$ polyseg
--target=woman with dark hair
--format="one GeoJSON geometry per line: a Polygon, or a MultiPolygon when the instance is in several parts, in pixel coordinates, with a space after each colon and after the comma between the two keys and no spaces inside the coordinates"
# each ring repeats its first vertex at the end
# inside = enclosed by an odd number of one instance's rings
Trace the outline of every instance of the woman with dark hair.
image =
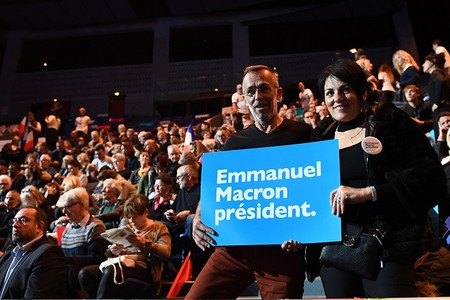
{"type": "Polygon", "coordinates": [[[141,177],[138,184],[137,193],[144,195],[148,197],[152,197],[151,193],[154,193],[154,185],[156,177],[157,177],[163,174],[168,174],[169,162],[168,155],[164,152],[159,152],[154,159],[153,165],[148,172],[141,177]]]}
{"type": "Polygon", "coordinates": [[[47,126],[45,133],[45,138],[50,150],[54,150],[56,146],[56,142],[58,141],[59,137],[59,129],[61,124],[61,120],[56,114],[55,110],[52,108],[49,113],[44,119],[47,126]]]}
{"type": "Polygon", "coordinates": [[[132,142],[128,141],[123,141],[120,150],[123,155],[125,155],[126,159],[126,168],[131,171],[135,170],[139,168],[139,163],[138,159],[135,154],[136,154],[136,150],[133,145],[132,142]]]}
{"type": "Polygon", "coordinates": [[[431,232],[427,212],[443,198],[446,192],[446,178],[438,159],[427,138],[417,125],[406,113],[389,103],[379,105],[376,99],[372,98],[365,74],[353,60],[340,60],[324,69],[318,80],[318,88],[334,121],[320,136],[319,139],[337,139],[339,143],[341,185],[330,193],[330,203],[333,214],[342,219],[343,242],[337,245],[328,244],[323,247],[320,257],[321,266],[320,273],[327,298],[380,297],[416,297],[414,262],[427,250],[424,246],[439,247],[439,240],[434,236],[427,236],[425,232],[431,232]],[[362,257],[345,254],[359,246],[365,246],[370,244],[369,251],[362,257]],[[368,261],[369,257],[374,257],[373,261],[368,261]],[[348,259],[344,264],[341,258],[348,259]],[[364,266],[361,261],[368,262],[364,266]]]}
{"type": "Polygon", "coordinates": [[[27,153],[31,152],[33,151],[35,146],[42,131],[42,127],[40,122],[36,120],[35,113],[31,111],[27,113],[27,126],[25,129],[25,133],[22,140],[24,145],[23,150],[27,153]],[[32,134],[31,140],[33,145],[28,148],[27,147],[26,148],[27,144],[28,135],[32,134]]]}
{"type": "Polygon", "coordinates": [[[164,214],[171,206],[176,195],[174,193],[174,184],[171,176],[167,174],[162,174],[155,178],[154,189],[155,193],[153,198],[149,199],[150,203],[149,212],[149,218],[160,221],[164,221],[164,214]]]}
{"type": "Polygon", "coordinates": [[[86,187],[88,183],[88,176],[84,173],[82,171],[82,166],[78,160],[74,159],[68,163],[68,170],[69,172],[67,177],[66,178],[71,175],[75,176],[78,178],[79,178],[81,186],[86,187]]]}
{"type": "Polygon", "coordinates": [[[390,103],[394,101],[395,95],[395,86],[394,88],[395,81],[395,77],[393,69],[388,63],[384,63],[379,66],[378,71],[377,78],[378,80],[381,84],[381,89],[382,93],[380,99],[381,103],[390,103]]]}

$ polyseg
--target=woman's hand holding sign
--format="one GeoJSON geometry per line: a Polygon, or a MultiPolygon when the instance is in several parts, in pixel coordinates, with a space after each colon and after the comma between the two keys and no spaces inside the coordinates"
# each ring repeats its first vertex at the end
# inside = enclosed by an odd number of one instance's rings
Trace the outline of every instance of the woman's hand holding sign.
{"type": "Polygon", "coordinates": [[[357,188],[341,185],[340,187],[334,190],[330,194],[330,204],[332,208],[332,213],[335,215],[340,216],[344,214],[346,204],[358,204],[363,203],[367,201],[376,201],[376,192],[373,187],[357,188]]]}

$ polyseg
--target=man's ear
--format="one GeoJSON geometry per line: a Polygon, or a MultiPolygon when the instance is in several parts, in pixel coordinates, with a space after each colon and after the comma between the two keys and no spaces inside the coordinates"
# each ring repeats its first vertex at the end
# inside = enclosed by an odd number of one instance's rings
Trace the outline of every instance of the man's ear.
{"type": "Polygon", "coordinates": [[[282,87],[278,87],[276,90],[277,94],[277,101],[280,101],[282,99],[283,91],[282,87]]]}
{"type": "Polygon", "coordinates": [[[46,230],[45,226],[45,222],[43,221],[38,221],[40,222],[36,223],[36,226],[39,231],[45,232],[46,230]]]}

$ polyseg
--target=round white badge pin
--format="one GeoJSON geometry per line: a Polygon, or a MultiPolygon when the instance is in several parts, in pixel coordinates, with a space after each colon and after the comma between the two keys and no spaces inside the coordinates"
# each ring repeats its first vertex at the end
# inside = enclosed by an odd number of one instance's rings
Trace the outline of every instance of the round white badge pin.
{"type": "Polygon", "coordinates": [[[364,138],[362,142],[362,147],[365,152],[369,154],[375,155],[380,153],[382,150],[382,144],[380,140],[375,137],[371,136],[368,136],[364,138]]]}

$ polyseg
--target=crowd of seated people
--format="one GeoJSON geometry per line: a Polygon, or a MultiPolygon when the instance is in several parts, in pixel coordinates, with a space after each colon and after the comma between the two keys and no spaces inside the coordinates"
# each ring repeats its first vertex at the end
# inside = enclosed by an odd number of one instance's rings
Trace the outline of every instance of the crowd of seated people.
{"type": "MultiPolygon", "coordinates": [[[[176,271],[189,251],[194,266],[193,279],[199,272],[209,256],[198,249],[191,236],[191,220],[200,197],[200,178],[202,155],[207,152],[217,151],[236,130],[228,124],[213,129],[206,120],[203,126],[195,126],[194,139],[185,145],[186,128],[171,122],[170,129],[160,126],[154,131],[137,131],[122,124],[117,130],[88,131],[91,134],[75,135],[68,138],[60,137],[51,151],[46,142],[40,139],[33,151],[26,153],[18,147],[19,154],[14,155],[8,154],[0,156],[0,210],[0,245],[2,253],[8,251],[14,244],[11,239],[11,227],[9,223],[22,206],[40,207],[47,215],[47,239],[59,244],[64,255],[67,275],[68,294],[60,297],[117,297],[119,292],[109,289],[111,274],[92,274],[107,258],[104,253],[112,245],[101,234],[107,230],[120,227],[127,223],[139,233],[146,225],[157,224],[157,232],[163,235],[161,241],[151,232],[142,235],[146,240],[155,238],[153,242],[167,248],[150,247],[146,250],[138,249],[149,255],[155,253],[164,263],[159,264],[158,270],[153,270],[150,277],[133,273],[130,277],[142,278],[153,283],[152,292],[158,293],[164,266],[176,271]],[[82,283],[86,277],[94,276],[98,283],[94,286],[82,283]],[[209,137],[203,144],[202,136],[209,137]],[[141,204],[143,198],[146,205],[141,204]]],[[[168,279],[173,279],[176,273],[163,275],[168,279]]],[[[112,256],[123,251],[116,251],[110,251],[112,256]]],[[[123,276],[129,276],[128,270],[123,276]]]]}
{"type": "MultiPolygon", "coordinates": [[[[160,126],[150,130],[137,130],[121,124],[116,128],[93,130],[60,138],[54,146],[39,141],[33,151],[26,153],[20,146],[20,136],[15,136],[3,149],[0,156],[0,248],[3,253],[13,246],[9,222],[22,206],[40,207],[47,215],[48,233],[49,238],[59,242],[66,260],[69,287],[81,297],[116,297],[120,291],[107,288],[111,284],[113,269],[107,268],[99,273],[98,265],[107,260],[105,252],[112,256],[122,253],[124,249],[117,245],[112,245],[100,235],[107,230],[129,224],[138,233],[132,244],[140,258],[136,261],[146,270],[152,270],[152,275],[133,273],[132,277],[154,282],[153,291],[158,291],[164,263],[158,264],[158,270],[153,270],[153,266],[146,266],[144,256],[159,255],[161,259],[180,265],[187,252],[191,252],[194,280],[210,254],[199,250],[191,236],[192,218],[200,198],[202,156],[208,152],[221,151],[228,139],[237,131],[244,130],[253,122],[250,114],[233,114],[231,122],[224,117],[223,125],[213,128],[207,119],[194,126],[194,140],[185,141],[187,128],[172,121],[166,126],[160,126]],[[58,230],[59,226],[65,228],[63,235],[58,230]],[[91,283],[86,283],[86,278],[93,278],[91,283]]],[[[332,121],[324,105],[311,93],[307,102],[300,99],[284,99],[285,103],[296,103],[280,106],[280,116],[310,124],[316,130],[325,130],[332,121]]],[[[426,87],[422,91],[415,85],[406,85],[402,88],[405,109],[428,133],[433,122],[431,112],[422,108],[426,87]]],[[[439,146],[447,146],[447,135],[450,116],[444,115],[447,119],[441,124],[442,130],[436,137],[439,146]]],[[[440,152],[441,156],[449,157],[448,147],[440,152]]],[[[45,136],[45,127],[40,137],[45,136]]]]}

